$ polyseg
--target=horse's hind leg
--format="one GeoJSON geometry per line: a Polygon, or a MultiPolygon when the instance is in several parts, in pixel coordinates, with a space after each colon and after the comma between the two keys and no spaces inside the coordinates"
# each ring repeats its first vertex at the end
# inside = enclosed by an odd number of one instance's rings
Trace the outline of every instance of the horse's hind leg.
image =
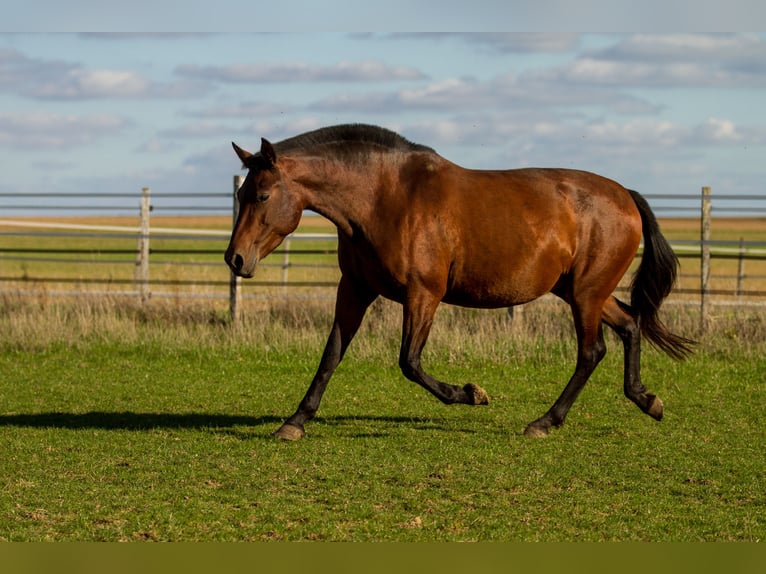
{"type": "Polygon", "coordinates": [[[298,440],[305,435],[303,424],[314,417],[318,409],[323,394],[331,376],[342,359],[349,344],[358,330],[367,309],[377,296],[357,285],[344,275],[341,279],[338,287],[334,323],[327,342],[318,368],[309,388],[295,413],[273,434],[278,437],[289,440],[298,440]]]}
{"type": "Polygon", "coordinates": [[[562,424],[569,410],[586,383],[590,376],[604,356],[606,351],[601,324],[601,305],[592,301],[587,306],[572,305],[576,331],[578,340],[578,353],[575,371],[561,394],[548,411],[541,417],[529,424],[525,429],[524,434],[531,437],[540,437],[548,435],[549,431],[552,426],[558,427],[562,424]]]}
{"type": "Polygon", "coordinates": [[[640,327],[638,321],[627,305],[611,296],[604,306],[603,317],[604,322],[616,332],[623,342],[624,348],[624,392],[626,397],[632,401],[644,412],[657,420],[661,420],[663,415],[663,402],[653,394],[647,392],[646,387],[641,383],[640,374],[640,327]]]}
{"type": "Polygon", "coordinates": [[[421,366],[420,360],[422,351],[426,343],[440,299],[424,290],[420,290],[408,298],[403,307],[402,343],[400,352],[399,365],[405,377],[421,386],[430,392],[445,404],[451,404],[458,403],[476,405],[481,404],[488,404],[488,397],[486,393],[480,386],[473,384],[467,384],[462,387],[448,384],[437,380],[426,373],[421,366]]]}

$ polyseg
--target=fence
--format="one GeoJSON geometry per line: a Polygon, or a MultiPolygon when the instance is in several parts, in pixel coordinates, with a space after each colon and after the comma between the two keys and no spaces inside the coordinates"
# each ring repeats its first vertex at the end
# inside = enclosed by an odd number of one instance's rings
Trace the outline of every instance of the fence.
{"type": "MultiPolygon", "coordinates": [[[[287,295],[310,296],[318,290],[324,296],[331,296],[330,288],[335,288],[339,275],[335,258],[337,247],[335,234],[322,232],[293,234],[260,268],[258,278],[243,283],[228,272],[222,258],[231,229],[230,213],[237,217],[236,193],[162,194],[143,189],[137,206],[60,204],[39,206],[14,203],[0,206],[3,212],[44,210],[101,211],[110,213],[139,210],[138,226],[98,223],[66,222],[15,217],[0,219],[0,293],[60,295],[101,294],[134,297],[145,303],[151,298],[202,298],[228,300],[229,313],[234,320],[239,319],[244,300],[287,295]],[[170,227],[155,224],[156,213],[166,210],[184,226],[170,227]],[[199,229],[198,216],[187,216],[190,211],[209,222],[218,214],[217,229],[199,229]],[[199,199],[216,199],[216,205],[200,206],[199,199]],[[98,273],[93,269],[108,266],[108,274],[98,273]]],[[[680,282],[673,296],[676,303],[699,305],[703,322],[713,305],[766,305],[766,216],[766,196],[713,196],[709,187],[703,187],[701,194],[644,195],[662,219],[664,231],[683,263],[680,282]],[[712,239],[712,223],[725,213],[748,214],[749,218],[730,219],[722,239],[712,239]],[[684,221],[675,231],[672,221],[684,221]],[[748,222],[750,228],[743,228],[737,222],[748,222]],[[745,201],[745,208],[736,204],[745,201]]],[[[32,198],[59,201],[77,199],[137,200],[136,194],[50,194],[0,194],[0,200],[32,198]]],[[[241,184],[241,176],[234,176],[234,192],[241,184]]]]}
{"type": "MultiPolygon", "coordinates": [[[[79,206],[71,200],[92,200],[96,194],[24,194],[25,204],[0,205],[0,212],[19,210],[98,211],[103,213],[94,217],[77,217],[71,222],[62,217],[0,219],[0,293],[55,296],[100,295],[134,297],[143,302],[153,298],[196,298],[230,300],[231,315],[237,315],[242,301],[302,290],[306,296],[308,288],[325,288],[324,296],[331,296],[327,289],[336,287],[339,273],[331,258],[337,253],[337,239],[335,233],[302,233],[289,236],[279,251],[260,266],[259,279],[248,282],[244,294],[240,282],[230,278],[222,257],[231,231],[231,217],[214,217],[219,213],[232,213],[232,193],[193,194],[182,197],[194,201],[195,205],[177,205],[180,195],[155,193],[144,187],[134,207],[113,203],[128,198],[136,200],[137,194],[114,194],[107,196],[99,195],[100,205],[79,206]],[[138,225],[130,225],[114,213],[138,210],[138,225]],[[71,203],[39,206],[30,205],[29,198],[65,200],[71,203]],[[155,218],[179,221],[182,226],[170,227],[155,224],[155,218]],[[219,229],[200,229],[199,219],[208,222],[213,221],[219,229]],[[198,206],[200,199],[215,199],[218,205],[198,206]],[[98,223],[84,223],[97,218],[98,223]],[[163,217],[162,210],[171,214],[163,217]]],[[[8,194],[0,194],[0,199],[21,197],[8,194]]],[[[240,176],[235,176],[235,190],[241,183],[240,176]]]]}

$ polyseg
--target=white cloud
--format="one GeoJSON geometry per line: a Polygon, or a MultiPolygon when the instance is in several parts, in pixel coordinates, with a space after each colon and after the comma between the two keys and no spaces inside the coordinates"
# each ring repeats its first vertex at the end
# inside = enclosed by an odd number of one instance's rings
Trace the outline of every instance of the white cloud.
{"type": "Polygon", "coordinates": [[[609,86],[594,86],[575,83],[564,84],[557,79],[540,77],[518,76],[509,74],[486,81],[480,81],[469,78],[448,78],[419,86],[390,92],[342,93],[324,98],[309,105],[310,109],[325,111],[366,113],[375,114],[400,112],[410,110],[459,113],[478,109],[517,110],[527,113],[553,108],[563,109],[587,106],[603,106],[616,113],[637,115],[654,114],[658,111],[658,106],[638,97],[609,86]]]}
{"type": "Polygon", "coordinates": [[[709,118],[702,124],[694,128],[691,143],[713,146],[717,145],[724,146],[736,145],[741,146],[753,146],[766,145],[766,129],[762,126],[740,126],[729,120],[717,118],[709,118]]]}
{"type": "Polygon", "coordinates": [[[599,146],[610,147],[618,146],[623,149],[634,149],[638,147],[655,150],[659,148],[664,148],[677,146],[688,137],[689,130],[670,121],[653,119],[631,120],[625,123],[609,122],[595,122],[585,126],[581,137],[599,146]]]}
{"type": "Polygon", "coordinates": [[[759,35],[743,33],[739,34],[639,34],[628,37],[623,41],[601,52],[609,57],[622,60],[661,60],[670,58],[676,61],[682,60],[697,61],[706,58],[712,58],[719,61],[735,61],[742,58],[750,58],[757,55],[763,55],[766,45],[759,35]]]}
{"type": "Polygon", "coordinates": [[[112,97],[129,98],[148,96],[150,89],[150,83],[135,72],[114,70],[93,70],[73,69],[48,81],[37,83],[28,90],[28,95],[35,97],[49,99],[82,99],[112,97]]]}
{"type": "Polygon", "coordinates": [[[675,87],[766,88],[766,42],[761,36],[745,34],[727,35],[722,34],[706,35],[639,35],[625,38],[613,46],[583,54],[568,64],[535,73],[531,77],[553,83],[591,85],[635,87],[675,87]]]}
{"type": "Polygon", "coordinates": [[[136,71],[116,69],[88,69],[78,64],[66,61],[31,58],[15,50],[0,50],[0,92],[3,91],[37,99],[52,100],[80,100],[110,98],[124,99],[178,97],[198,96],[208,90],[207,86],[198,82],[180,81],[161,83],[151,81],[136,71]]]}
{"type": "MultiPolygon", "coordinates": [[[[708,149],[736,146],[757,146],[766,144],[766,127],[742,127],[729,120],[710,119],[691,127],[660,118],[635,118],[624,122],[602,119],[547,117],[544,114],[533,115],[486,112],[433,121],[415,121],[401,126],[402,133],[414,141],[434,147],[443,153],[454,154],[456,150],[468,150],[485,163],[494,158],[506,156],[513,159],[507,164],[495,163],[490,168],[517,167],[521,163],[581,167],[590,163],[607,165],[609,161],[618,160],[628,164],[646,163],[647,167],[670,157],[698,157],[708,149]]],[[[448,158],[459,161],[463,151],[457,151],[460,155],[448,158]]]]}
{"type": "Polygon", "coordinates": [[[30,113],[0,113],[0,146],[16,148],[68,149],[72,147],[86,145],[105,137],[115,135],[127,127],[130,123],[125,118],[113,114],[69,115],[40,112],[30,113]]]}

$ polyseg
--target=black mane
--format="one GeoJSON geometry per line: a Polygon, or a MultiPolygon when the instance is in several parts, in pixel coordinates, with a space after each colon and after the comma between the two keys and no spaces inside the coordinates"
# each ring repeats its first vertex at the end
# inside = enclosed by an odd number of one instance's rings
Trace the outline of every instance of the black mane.
{"type": "Polygon", "coordinates": [[[365,148],[375,147],[388,149],[394,151],[415,151],[434,152],[432,148],[411,142],[397,133],[382,127],[362,124],[345,124],[322,128],[289,138],[273,145],[277,154],[284,152],[317,151],[317,147],[332,145],[335,152],[358,152],[365,148]]]}

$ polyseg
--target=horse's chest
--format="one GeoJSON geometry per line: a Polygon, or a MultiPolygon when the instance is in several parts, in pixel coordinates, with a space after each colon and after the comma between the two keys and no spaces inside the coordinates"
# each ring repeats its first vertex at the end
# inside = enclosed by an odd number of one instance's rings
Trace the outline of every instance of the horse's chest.
{"type": "Polygon", "coordinates": [[[387,298],[397,301],[403,300],[407,284],[407,270],[401,262],[392,256],[391,252],[382,251],[367,241],[358,239],[354,240],[339,241],[339,262],[341,271],[344,275],[353,277],[367,288],[387,298]]]}

